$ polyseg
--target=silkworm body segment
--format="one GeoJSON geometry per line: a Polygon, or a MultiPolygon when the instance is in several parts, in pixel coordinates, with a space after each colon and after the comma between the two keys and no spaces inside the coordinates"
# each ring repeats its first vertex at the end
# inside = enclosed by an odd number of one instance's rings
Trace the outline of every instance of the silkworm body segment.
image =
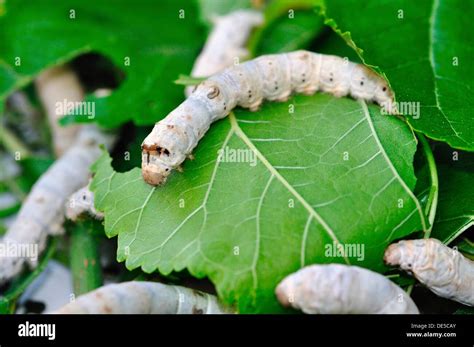
{"type": "Polygon", "coordinates": [[[465,257],[459,252],[448,247],[438,240],[434,239],[421,239],[417,240],[404,240],[389,246],[385,253],[384,260],[389,265],[397,265],[402,269],[412,274],[422,283],[439,296],[457,301],[467,305],[474,306],[474,263],[465,257]]]}
{"type": "Polygon", "coordinates": [[[221,305],[215,296],[194,290],[178,286],[166,285],[160,283],[150,282],[131,281],[107,285],[80,296],[74,301],[67,304],[58,310],[51,313],[60,314],[214,314],[231,313],[231,310],[221,305]]]}
{"type": "Polygon", "coordinates": [[[363,65],[353,63],[337,56],[330,56],[304,51],[297,51],[289,53],[263,56],[226,69],[204,81],[197,87],[193,94],[161,121],[157,123],[151,133],[144,140],[142,146],[142,171],[145,181],[153,186],[163,183],[172,170],[178,167],[191,153],[213,122],[228,115],[234,107],[239,106],[255,111],[264,100],[275,101],[285,101],[293,92],[311,94],[317,91],[327,92],[339,97],[349,95],[355,98],[375,102],[381,105],[390,104],[393,98],[392,93],[385,80],[363,65]]]}
{"type": "MultiPolygon", "coordinates": [[[[208,77],[238,62],[238,59],[245,58],[248,54],[245,45],[252,30],[256,26],[263,24],[264,20],[262,13],[258,11],[249,9],[245,9],[232,12],[223,16],[218,16],[213,18],[213,28],[209,35],[205,45],[202,51],[196,60],[191,73],[192,77],[208,77]]],[[[188,86],[185,91],[186,96],[191,95],[196,86],[188,86]]]]}
{"type": "Polygon", "coordinates": [[[276,288],[276,295],[281,304],[286,307],[291,306],[309,314],[414,314],[419,312],[411,298],[398,286],[382,275],[360,267],[337,264],[315,265],[306,267],[286,277],[276,288]]]}

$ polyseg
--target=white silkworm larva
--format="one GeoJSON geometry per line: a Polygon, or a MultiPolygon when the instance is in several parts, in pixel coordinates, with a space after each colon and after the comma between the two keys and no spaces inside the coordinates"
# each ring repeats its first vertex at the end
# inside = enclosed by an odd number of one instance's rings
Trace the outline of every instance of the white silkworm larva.
{"type": "MultiPolygon", "coordinates": [[[[237,10],[226,15],[213,18],[213,28],[207,39],[206,43],[202,51],[195,61],[191,74],[194,77],[208,77],[236,63],[236,59],[241,59],[248,56],[248,52],[244,47],[253,28],[262,24],[264,20],[262,13],[255,10],[237,10]]],[[[189,96],[196,87],[190,86],[185,89],[186,96],[189,96]]]]}
{"type": "Polygon", "coordinates": [[[38,180],[23,203],[16,220],[10,227],[2,240],[0,247],[6,250],[16,249],[15,253],[4,252],[0,258],[0,283],[6,282],[21,272],[23,266],[26,262],[32,267],[36,267],[37,258],[45,247],[46,240],[49,235],[55,235],[63,233],[64,205],[68,197],[79,188],[87,184],[89,177],[89,166],[98,159],[101,153],[99,144],[111,145],[112,138],[91,125],[82,127],[77,139],[70,149],[53,164],[38,180]]]}
{"type": "Polygon", "coordinates": [[[232,313],[223,306],[222,306],[215,296],[195,290],[173,285],[168,285],[152,282],[145,282],[134,281],[115,284],[110,284],[80,296],[73,301],[52,313],[57,314],[215,314],[232,313]]]}
{"type": "Polygon", "coordinates": [[[58,123],[59,119],[66,115],[67,109],[63,106],[68,103],[70,104],[83,101],[84,97],[84,91],[74,71],[65,65],[49,68],[39,75],[35,81],[36,89],[39,98],[44,108],[47,115],[52,136],[54,150],[57,157],[61,156],[66,150],[72,146],[81,126],[75,125],[64,127],[58,123]]]}
{"type": "Polygon", "coordinates": [[[466,305],[474,306],[474,262],[466,258],[459,252],[448,247],[436,239],[419,239],[417,240],[403,240],[397,243],[390,245],[385,252],[384,260],[389,265],[395,265],[408,272],[413,274],[419,281],[432,291],[439,296],[460,302],[466,305]]]}
{"type": "Polygon", "coordinates": [[[360,267],[337,264],[315,265],[306,267],[286,277],[276,288],[276,295],[281,304],[286,307],[290,306],[310,314],[419,314],[418,309],[412,300],[402,289],[382,275],[360,267]]]}
{"type": "Polygon", "coordinates": [[[94,204],[94,194],[89,189],[89,185],[88,185],[81,188],[72,194],[69,198],[65,208],[65,214],[67,219],[74,221],[76,221],[83,216],[88,215],[96,219],[101,220],[105,217],[103,214],[95,209],[94,204]]]}
{"type": "Polygon", "coordinates": [[[7,100],[7,109],[20,117],[16,118],[20,120],[19,124],[17,123],[19,130],[24,136],[24,141],[29,145],[34,145],[41,141],[41,136],[38,124],[42,115],[37,108],[33,105],[24,91],[16,91],[9,96],[7,100]]]}
{"type": "Polygon", "coordinates": [[[384,79],[363,65],[353,63],[337,56],[324,55],[301,50],[289,53],[262,56],[235,66],[230,67],[202,82],[188,98],[162,120],[155,125],[152,131],[142,142],[142,173],[145,181],[153,186],[163,183],[172,170],[177,168],[192,152],[213,122],[228,115],[234,107],[239,106],[255,111],[264,99],[272,101],[286,101],[292,92],[312,94],[319,90],[330,93],[338,97],[349,95],[357,99],[373,101],[381,105],[391,105],[393,94],[384,79]]]}

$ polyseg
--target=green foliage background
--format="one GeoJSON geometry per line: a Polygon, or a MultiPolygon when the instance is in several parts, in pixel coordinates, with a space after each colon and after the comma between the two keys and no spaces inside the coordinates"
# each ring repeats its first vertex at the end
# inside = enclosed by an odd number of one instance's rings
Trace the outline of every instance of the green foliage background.
{"type": "MultiPolygon", "coordinates": [[[[122,173],[116,172],[107,153],[94,165],[95,178],[92,185],[97,207],[105,212],[105,232],[109,237],[118,236],[118,261],[125,261],[127,268],[168,274],[186,269],[197,278],[210,277],[221,299],[236,306],[240,312],[281,312],[273,293],[275,285],[286,275],[309,263],[349,262],[383,272],[382,255],[387,244],[398,238],[432,235],[449,244],[471,226],[474,219],[473,156],[466,151],[474,151],[473,101],[470,95],[474,82],[473,54],[468,22],[474,13],[473,2],[457,0],[371,0],[362,2],[353,0],[273,0],[264,5],[265,24],[253,33],[248,45],[250,56],[304,49],[341,56],[367,64],[386,77],[400,102],[420,102],[420,118],[406,115],[406,121],[381,115],[378,107],[346,98],[338,99],[330,95],[296,96],[285,103],[263,105],[262,109],[254,113],[238,109],[230,117],[215,124],[196,149],[195,160],[185,162],[183,173],[175,173],[165,187],[153,188],[143,183],[138,168],[122,173]],[[246,163],[217,163],[217,151],[226,146],[232,149],[251,149],[259,154],[254,168],[246,163]],[[344,244],[364,244],[366,255],[362,261],[325,255],[325,246],[336,240],[344,244]],[[428,160],[432,157],[430,146],[420,146],[413,129],[433,140],[448,143],[444,145],[431,141],[438,166],[428,160]],[[422,164],[416,167],[413,162],[417,148],[422,164]],[[431,179],[439,171],[439,185],[431,179]]],[[[116,1],[31,1],[9,0],[0,9],[0,111],[11,92],[28,85],[43,69],[68,62],[85,53],[97,53],[108,59],[118,74],[125,77],[109,97],[98,99],[91,95],[86,98],[96,104],[95,123],[107,128],[135,129],[134,133],[143,138],[148,126],[161,119],[184,99],[182,86],[172,83],[181,74],[188,75],[212,25],[212,19],[233,10],[255,6],[249,1],[206,0],[116,1]]],[[[132,162],[140,162],[140,137],[121,145],[131,150],[132,162]]],[[[74,115],[65,123],[90,121],[74,115]]],[[[114,158],[126,171],[134,166],[114,158]]]]}

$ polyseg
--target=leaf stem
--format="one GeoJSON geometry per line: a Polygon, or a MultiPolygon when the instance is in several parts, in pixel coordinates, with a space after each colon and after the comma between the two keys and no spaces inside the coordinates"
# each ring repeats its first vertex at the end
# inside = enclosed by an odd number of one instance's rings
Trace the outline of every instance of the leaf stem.
{"type": "MultiPolygon", "coordinates": [[[[429,143],[425,136],[421,132],[415,131],[416,135],[419,140],[428,163],[429,170],[430,174],[430,182],[431,184],[427,203],[425,207],[425,214],[428,218],[429,227],[424,231],[424,237],[425,239],[430,237],[432,231],[437,209],[438,199],[439,185],[437,169],[435,159],[429,143]]],[[[406,292],[410,296],[414,287],[414,283],[408,286],[406,292]]]]}
{"type": "Polygon", "coordinates": [[[425,207],[425,214],[428,218],[429,225],[428,229],[424,232],[424,238],[429,238],[432,231],[437,209],[439,189],[439,185],[437,169],[435,159],[429,143],[425,136],[419,132],[416,132],[417,136],[419,140],[428,163],[429,170],[430,174],[430,181],[431,185],[427,203],[425,207]]]}
{"type": "Polygon", "coordinates": [[[103,280],[100,265],[99,243],[100,239],[94,232],[94,221],[80,221],[72,227],[71,233],[70,256],[70,266],[73,277],[73,282],[74,292],[76,296],[89,292],[101,286],[103,280]]]}
{"type": "Polygon", "coordinates": [[[31,152],[25,144],[23,144],[21,140],[10,130],[6,126],[2,125],[0,132],[0,142],[3,144],[4,148],[14,156],[18,153],[20,153],[22,159],[32,156],[31,152]]]}

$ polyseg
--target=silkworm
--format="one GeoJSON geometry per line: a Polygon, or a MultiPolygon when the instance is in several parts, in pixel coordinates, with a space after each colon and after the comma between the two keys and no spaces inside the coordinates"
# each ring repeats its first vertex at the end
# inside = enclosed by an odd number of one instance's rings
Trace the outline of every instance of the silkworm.
{"type": "Polygon", "coordinates": [[[416,240],[404,240],[389,246],[385,252],[384,259],[388,265],[396,265],[415,276],[415,278],[440,297],[451,299],[470,306],[474,306],[474,262],[466,258],[459,252],[448,247],[436,239],[420,239],[416,240]]]}
{"type": "Polygon", "coordinates": [[[110,284],[80,296],[72,302],[53,312],[55,314],[215,314],[230,313],[231,311],[220,304],[215,296],[195,290],[182,287],[151,282],[145,282],[133,281],[116,284],[110,284]]]}
{"type": "Polygon", "coordinates": [[[188,98],[162,120],[156,123],[152,131],[142,142],[142,172],[144,180],[151,185],[157,185],[163,183],[172,170],[177,168],[189,156],[210,127],[211,123],[228,115],[234,107],[239,106],[256,111],[264,99],[271,101],[286,101],[292,92],[310,94],[321,91],[330,93],[338,97],[349,95],[357,99],[373,101],[381,105],[391,104],[393,94],[384,79],[363,65],[353,63],[337,56],[325,55],[304,51],[296,51],[290,53],[267,55],[230,67],[202,82],[188,98]]]}
{"type": "Polygon", "coordinates": [[[61,104],[65,101],[69,103],[81,102],[84,98],[84,91],[74,71],[66,65],[63,65],[50,68],[41,73],[35,80],[36,91],[47,116],[52,137],[54,151],[57,157],[61,156],[66,150],[72,146],[81,126],[79,125],[72,125],[64,127],[58,123],[59,119],[66,115],[66,110],[57,107],[58,103],[61,104]]]}
{"type": "MultiPolygon", "coordinates": [[[[262,13],[255,10],[238,10],[223,16],[218,16],[211,19],[214,25],[207,39],[204,47],[202,51],[195,61],[191,74],[194,77],[208,77],[234,64],[237,59],[241,59],[248,56],[248,52],[244,47],[253,28],[262,24],[264,20],[262,13]]],[[[189,96],[196,87],[190,86],[185,89],[186,96],[189,96]]]]}
{"type": "Polygon", "coordinates": [[[89,189],[89,185],[86,185],[75,192],[70,196],[66,204],[65,211],[66,218],[72,221],[76,221],[83,216],[88,215],[96,219],[101,220],[105,217],[103,214],[95,209],[94,204],[94,194],[89,189]]]}
{"type": "Polygon", "coordinates": [[[23,135],[23,139],[28,146],[37,147],[37,144],[41,142],[41,133],[39,125],[41,118],[41,113],[31,102],[25,91],[16,91],[9,96],[7,100],[7,109],[5,114],[8,114],[8,110],[12,112],[15,118],[14,125],[18,127],[19,132],[23,135]]]}
{"type": "MultiPolygon", "coordinates": [[[[112,138],[91,125],[82,127],[75,142],[39,179],[32,188],[29,194],[23,203],[15,221],[9,228],[2,240],[2,246],[6,249],[25,249],[29,246],[37,245],[37,256],[44,250],[47,237],[51,235],[57,235],[63,233],[64,205],[68,197],[79,188],[87,184],[89,177],[89,166],[98,159],[101,153],[99,144],[111,145],[112,138]]],[[[9,256],[0,256],[0,283],[4,283],[20,273],[25,263],[35,268],[37,261],[36,257],[22,253],[9,256]]]]}
{"type": "Polygon", "coordinates": [[[360,267],[337,264],[313,265],[304,268],[288,276],[280,282],[276,289],[276,295],[281,304],[286,307],[290,306],[310,314],[419,314],[418,309],[413,301],[402,289],[382,275],[360,267]]]}
{"type": "MultiPolygon", "coordinates": [[[[38,180],[23,203],[15,221],[8,229],[0,244],[0,248],[21,251],[0,256],[0,284],[8,281],[20,273],[26,264],[32,268],[36,267],[39,254],[44,250],[48,236],[63,234],[64,206],[71,194],[87,184],[90,175],[89,168],[102,154],[98,144],[103,144],[107,147],[111,147],[115,140],[114,135],[103,132],[94,125],[82,125],[77,128],[77,133],[69,134],[73,142],[62,149],[68,148],[38,180]],[[26,249],[37,254],[26,254],[26,249]]],[[[73,100],[82,101],[83,90],[72,70],[66,67],[54,67],[45,71],[37,84],[37,93],[44,94],[46,111],[50,119],[57,117],[55,105],[56,101],[73,100]]]]}

